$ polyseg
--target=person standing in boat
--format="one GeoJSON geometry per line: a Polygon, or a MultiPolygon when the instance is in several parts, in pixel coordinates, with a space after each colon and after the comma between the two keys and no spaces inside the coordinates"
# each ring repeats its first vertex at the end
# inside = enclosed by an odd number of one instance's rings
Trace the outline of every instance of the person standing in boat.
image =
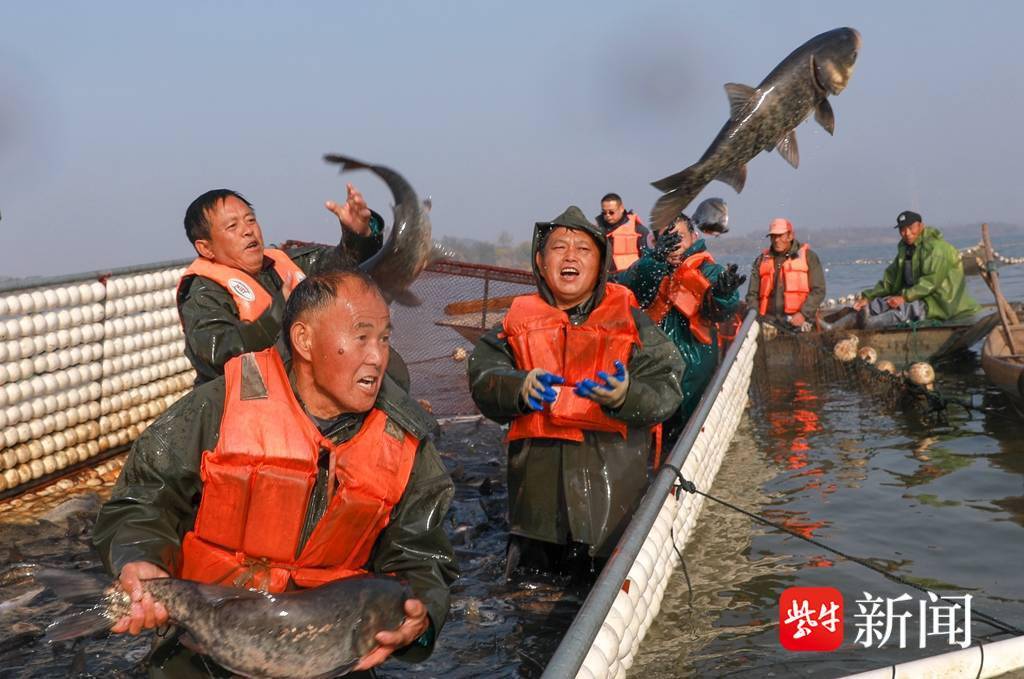
{"type": "Polygon", "coordinates": [[[637,308],[634,296],[627,288],[607,281],[610,252],[603,230],[588,221],[579,207],[571,206],[552,221],[536,223],[532,242],[533,268],[538,292],[517,297],[502,322],[477,341],[468,365],[471,395],[485,417],[509,425],[508,444],[509,547],[506,573],[510,578],[519,566],[589,578],[612,550],[644,494],[648,481],[648,466],[657,444],[655,428],[678,408],[681,398],[679,379],[685,366],[674,344],[637,308]]]}
{"type": "Polygon", "coordinates": [[[746,300],[747,307],[758,309],[759,316],[781,326],[804,332],[810,331],[813,327],[817,310],[826,297],[826,282],[823,268],[817,255],[807,245],[796,240],[792,223],[788,219],[776,218],[770,224],[768,235],[771,244],[754,260],[746,300]]]}
{"type": "Polygon", "coordinates": [[[648,249],[650,232],[634,211],[625,209],[621,196],[616,193],[608,193],[601,199],[601,214],[596,217],[596,222],[608,239],[612,252],[610,263],[612,273],[629,269],[648,249]]]}
{"type": "MultiPolygon", "coordinates": [[[[429,437],[437,423],[386,374],[391,328],[388,305],[374,282],[360,271],[337,271],[311,275],[292,291],[283,313],[283,330],[293,360],[287,365],[273,347],[228,359],[224,375],[199,386],[172,406],[135,441],[111,495],[98,514],[92,538],[105,566],[134,601],[131,614],[114,624],[113,631],[135,633],[167,623],[167,610],[142,591],[140,579],[174,576],[195,581],[277,593],[287,589],[307,588],[366,572],[391,573],[408,582],[415,598],[406,602],[406,619],[398,629],[377,636],[378,646],[357,665],[360,671],[380,663],[392,653],[414,663],[428,657],[448,612],[449,588],[458,572],[443,522],[455,489],[429,437]]],[[[176,633],[163,641],[151,655],[151,677],[234,676],[181,644],[176,633]]]]}
{"type": "Polygon", "coordinates": [[[719,349],[717,324],[734,314],[739,304],[738,288],[747,278],[738,274],[736,265],[725,268],[715,262],[703,239],[688,216],[682,213],[657,236],[654,249],[646,254],[630,269],[616,276],[616,280],[632,290],[649,317],[666,333],[679,350],[686,364],[686,369],[680,376],[683,399],[679,408],[664,424],[664,438],[667,449],[672,446],[699,402],[718,365],[719,349]]]}
{"type": "Polygon", "coordinates": [[[924,225],[921,215],[911,210],[899,213],[896,225],[901,237],[894,260],[886,269],[881,280],[873,287],[863,292],[852,308],[860,312],[860,326],[866,328],[876,328],[911,322],[948,320],[968,317],[978,313],[980,307],[967,290],[963,268],[958,250],[946,241],[938,229],[924,225]]]}
{"type": "MultiPolygon", "coordinates": [[[[339,204],[329,200],[324,206],[337,217],[342,229],[342,238],[337,246],[306,246],[285,251],[264,247],[262,232],[251,204],[238,192],[227,189],[215,189],[201,194],[187,208],[184,220],[186,234],[198,255],[182,276],[177,289],[177,305],[186,340],[185,354],[196,369],[196,386],[220,376],[228,359],[243,353],[265,349],[279,343],[283,310],[288,295],[305,276],[313,272],[352,267],[376,253],[382,246],[383,219],[369,209],[360,192],[349,183],[346,203],[339,204]]],[[[408,385],[408,371],[393,351],[395,358],[391,371],[402,384],[408,385]]]]}

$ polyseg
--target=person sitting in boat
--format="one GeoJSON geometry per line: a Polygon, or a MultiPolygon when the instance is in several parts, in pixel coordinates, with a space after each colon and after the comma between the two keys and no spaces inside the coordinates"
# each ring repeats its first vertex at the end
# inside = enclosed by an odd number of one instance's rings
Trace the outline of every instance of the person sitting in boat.
{"type": "Polygon", "coordinates": [[[926,320],[941,321],[968,317],[977,313],[981,308],[966,289],[965,278],[958,250],[945,240],[938,229],[924,225],[921,215],[911,210],[899,213],[896,225],[901,237],[895,258],[885,271],[883,277],[873,288],[863,291],[852,308],[860,312],[860,326],[866,328],[876,328],[926,320]]]}
{"type": "Polygon", "coordinates": [[[777,218],[771,221],[768,234],[770,245],[754,260],[745,301],[748,307],[758,309],[759,316],[782,327],[804,332],[810,331],[813,327],[817,310],[826,296],[826,284],[824,270],[817,255],[807,245],[796,240],[793,226],[789,219],[777,218]]]}
{"type": "Polygon", "coordinates": [[[703,239],[688,216],[682,213],[657,236],[655,248],[643,257],[629,270],[616,276],[616,280],[632,290],[649,317],[667,334],[679,350],[687,367],[680,376],[683,399],[679,408],[664,424],[665,447],[671,447],[696,408],[719,362],[718,323],[733,315],[739,304],[738,288],[747,278],[738,274],[736,265],[725,268],[715,262],[703,239]]]}
{"type": "MultiPolygon", "coordinates": [[[[291,291],[307,274],[334,268],[349,268],[375,254],[382,246],[383,219],[369,209],[360,192],[349,183],[346,203],[339,204],[329,200],[324,206],[338,218],[342,228],[342,240],[336,247],[310,246],[285,251],[264,247],[263,236],[251,204],[238,192],[227,189],[215,189],[199,195],[187,208],[184,220],[185,230],[198,255],[182,276],[177,289],[177,305],[186,340],[185,354],[196,370],[196,386],[222,375],[226,361],[242,353],[265,349],[279,343],[284,305],[291,291]]],[[[396,358],[392,371],[399,381],[408,386],[408,373],[400,358],[396,358]]]]}
{"type": "Polygon", "coordinates": [[[596,222],[606,235],[611,246],[612,254],[610,262],[612,272],[624,271],[634,263],[648,250],[649,231],[634,211],[625,209],[620,195],[616,193],[608,193],[601,200],[601,214],[596,217],[596,222]]]}
{"type": "Polygon", "coordinates": [[[656,445],[654,428],[676,410],[681,400],[679,377],[685,367],[677,349],[638,307],[629,289],[607,281],[610,252],[603,230],[588,221],[579,207],[571,206],[552,221],[536,223],[532,242],[533,268],[538,292],[515,298],[505,318],[476,343],[468,367],[471,395],[483,415],[500,423],[509,423],[508,444],[509,547],[506,573],[510,578],[519,566],[589,578],[594,576],[595,562],[608,557],[643,495],[648,484],[648,466],[656,445]]]}
{"type": "MultiPolygon", "coordinates": [[[[167,610],[143,593],[139,580],[169,576],[271,592],[314,586],[365,572],[392,573],[409,582],[415,598],[406,602],[406,619],[398,629],[378,637],[379,646],[359,662],[360,671],[379,663],[392,653],[415,663],[429,655],[448,612],[450,585],[458,575],[453,552],[442,523],[454,493],[454,486],[429,438],[437,423],[386,374],[391,329],[388,305],[374,282],[358,270],[315,274],[295,286],[284,310],[283,331],[293,359],[288,366],[273,347],[228,359],[223,375],[200,386],[170,407],[134,443],[109,500],[100,509],[92,538],[104,564],[136,602],[130,615],[117,622],[112,631],[135,633],[167,623],[167,610]]],[[[156,677],[232,676],[184,647],[174,634],[153,652],[150,673],[156,677]]]]}

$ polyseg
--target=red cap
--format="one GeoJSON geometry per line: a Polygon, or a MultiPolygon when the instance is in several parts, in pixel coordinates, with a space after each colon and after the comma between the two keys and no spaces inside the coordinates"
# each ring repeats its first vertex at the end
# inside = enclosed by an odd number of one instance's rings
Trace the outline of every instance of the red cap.
{"type": "Polygon", "coordinates": [[[793,232],[792,223],[788,220],[783,218],[776,218],[771,221],[768,235],[779,235],[793,232]]]}

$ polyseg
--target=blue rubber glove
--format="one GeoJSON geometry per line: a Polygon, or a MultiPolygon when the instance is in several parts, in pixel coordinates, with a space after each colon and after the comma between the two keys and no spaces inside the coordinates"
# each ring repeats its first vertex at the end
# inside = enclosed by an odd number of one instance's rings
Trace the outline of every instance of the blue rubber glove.
{"type": "Polygon", "coordinates": [[[619,407],[624,402],[629,383],[629,377],[628,372],[621,361],[615,361],[616,372],[612,375],[600,370],[597,375],[605,384],[600,384],[594,380],[586,378],[578,382],[574,391],[578,396],[591,399],[603,406],[613,409],[619,407]]]}
{"type": "Polygon", "coordinates": [[[531,409],[538,411],[543,410],[545,403],[553,403],[557,397],[557,393],[551,386],[564,384],[564,378],[536,367],[528,373],[521,389],[520,393],[523,400],[531,409]]]}

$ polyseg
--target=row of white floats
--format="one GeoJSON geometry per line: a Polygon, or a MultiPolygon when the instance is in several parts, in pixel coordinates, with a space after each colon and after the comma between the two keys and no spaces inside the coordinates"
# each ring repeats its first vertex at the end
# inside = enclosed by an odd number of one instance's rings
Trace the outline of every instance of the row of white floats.
{"type": "Polygon", "coordinates": [[[0,296],[0,317],[34,314],[63,307],[73,306],[106,300],[111,300],[158,291],[162,293],[171,292],[172,296],[184,268],[180,267],[136,274],[110,277],[104,282],[96,280],[60,286],[41,287],[34,290],[0,296]]]}
{"type": "Polygon", "coordinates": [[[113,319],[161,309],[173,308],[176,299],[174,290],[163,290],[129,297],[124,299],[108,300],[105,304],[95,303],[67,308],[43,313],[11,317],[0,323],[0,340],[16,340],[27,337],[74,327],[84,324],[113,319]]]}

